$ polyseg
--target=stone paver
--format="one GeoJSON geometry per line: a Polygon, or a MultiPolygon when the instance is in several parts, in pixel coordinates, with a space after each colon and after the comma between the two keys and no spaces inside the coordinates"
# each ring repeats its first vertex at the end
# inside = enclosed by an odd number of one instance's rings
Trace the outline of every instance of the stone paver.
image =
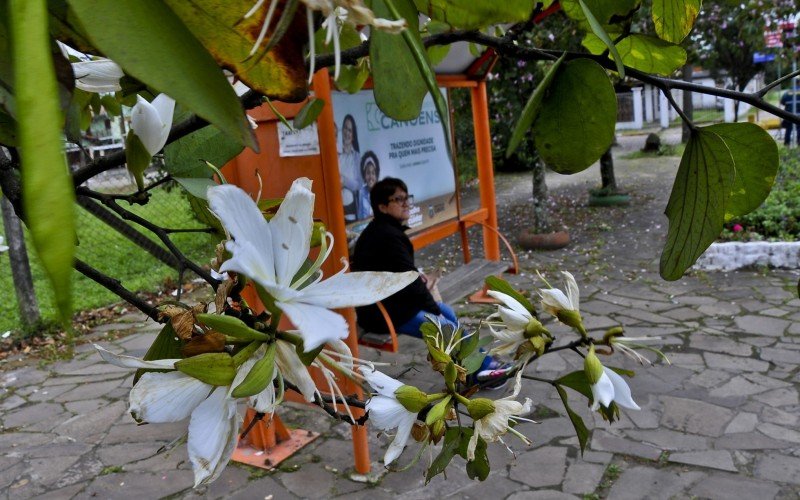
{"type": "MultiPolygon", "coordinates": [[[[446,479],[439,475],[424,487],[428,452],[405,472],[389,472],[371,486],[348,479],[353,463],[348,428],[302,406],[286,405],[280,412],[289,426],[317,430],[322,437],[287,460],[278,471],[264,472],[232,464],[215,483],[194,490],[185,444],[158,455],[158,450],[186,431],[186,422],[137,426],[126,410],[131,371],[107,365],[86,345],[76,346],[76,358],[47,365],[0,370],[0,498],[222,498],[251,499],[338,498],[374,500],[400,498],[547,499],[606,498],[612,499],[727,498],[790,499],[800,494],[800,373],[800,300],[789,291],[797,285],[797,271],[689,273],[676,283],[658,278],[658,260],[667,224],[662,212],[670,191],[664,183],[675,172],[676,159],[616,160],[618,182],[633,195],[630,208],[584,209],[586,191],[598,182],[593,168],[577,175],[547,177],[560,221],[569,227],[573,241],[569,248],[551,253],[519,251],[520,274],[505,277],[520,289],[532,290],[539,269],[549,277],[561,269],[574,272],[581,288],[581,308],[590,327],[601,330],[620,323],[628,336],[658,337],[674,365],[641,366],[617,354],[608,359],[615,365],[637,371],[629,383],[641,412],[623,410],[620,420],[610,425],[590,412],[583,397],[570,392],[570,405],[584,420],[593,436],[583,456],[557,394],[546,384],[526,386],[522,395],[533,398],[535,406],[559,413],[516,427],[534,441],[530,448],[510,436],[506,440],[514,456],[501,445],[490,445],[491,477],[482,483],[468,479],[462,458],[456,457],[446,479]]],[[[131,313],[90,333],[111,351],[142,355],[155,337],[158,325],[131,313]]],[[[530,177],[526,174],[496,177],[501,230],[512,238],[528,221],[530,177]]],[[[397,364],[386,369],[395,375],[411,364],[424,367],[409,375],[423,390],[437,390],[436,381],[424,370],[426,354],[417,340],[402,337],[400,354],[388,355],[362,350],[362,356],[397,364]]],[[[580,358],[566,351],[531,364],[529,373],[551,379],[581,368],[580,358]]],[[[460,262],[460,251],[449,240],[418,252],[419,265],[452,268],[460,262]]],[[[474,327],[492,306],[455,304],[467,325],[474,327]]],[[[372,458],[378,461],[389,440],[369,429],[372,458]]],[[[625,152],[640,147],[644,137],[619,136],[625,152]]],[[[560,342],[569,340],[568,330],[549,321],[560,342]]],[[[408,465],[418,445],[412,443],[399,462],[408,465]]],[[[480,233],[471,233],[472,251],[479,255],[480,233]]],[[[465,207],[475,203],[474,190],[464,196],[465,207]]]]}

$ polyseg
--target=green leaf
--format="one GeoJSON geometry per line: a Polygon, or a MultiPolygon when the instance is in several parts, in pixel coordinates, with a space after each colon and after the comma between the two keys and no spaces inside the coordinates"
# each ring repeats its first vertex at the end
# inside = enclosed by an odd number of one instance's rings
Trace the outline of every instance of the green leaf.
{"type": "Polygon", "coordinates": [[[582,455],[585,450],[589,435],[589,432],[582,418],[572,410],[568,403],[568,396],[564,388],[560,385],[556,384],[555,387],[560,397],[578,438],[582,455]]]}
{"type": "MultiPolygon", "coordinates": [[[[440,122],[442,126],[447,148],[448,156],[452,159],[452,154],[449,127],[449,117],[446,99],[439,90],[437,81],[428,59],[427,53],[418,32],[411,32],[409,28],[400,33],[407,45],[413,57],[419,71],[427,87],[428,91],[431,95],[440,118],[440,122]]],[[[413,5],[410,0],[383,0],[391,13],[394,19],[400,19],[401,13],[396,7],[395,4],[405,5],[409,13],[414,12],[413,5]]],[[[405,11],[401,15],[406,16],[405,11]]]]}
{"type": "Polygon", "coordinates": [[[490,276],[485,279],[485,282],[489,289],[503,293],[512,297],[530,312],[535,318],[537,314],[534,306],[529,299],[516,290],[512,285],[505,280],[496,276],[490,276]]]}
{"type": "Polygon", "coordinates": [[[547,165],[558,173],[571,174],[589,168],[610,146],[614,137],[617,112],[616,94],[607,74],[599,64],[587,59],[578,59],[562,64],[542,103],[541,111],[534,123],[534,135],[536,148],[547,165]]]}
{"type": "MultiPolygon", "coordinates": [[[[473,351],[470,355],[463,359],[461,365],[465,370],[468,375],[477,371],[483,363],[483,361],[487,354],[479,349],[473,351]]],[[[478,344],[478,349],[485,346],[492,342],[492,337],[488,336],[479,339],[478,344]]]]}
{"type": "Polygon", "coordinates": [[[707,129],[697,129],[692,133],[680,163],[673,187],[665,212],[669,220],[667,239],[660,261],[660,275],[666,280],[678,280],[718,236],[722,229],[725,216],[727,212],[735,173],[734,162],[729,149],[719,135],[707,129]]]}
{"type": "Polygon", "coordinates": [[[745,215],[759,207],[770,193],[775,180],[779,164],[778,145],[768,132],[755,124],[746,123],[723,123],[710,126],[704,129],[715,133],[721,137],[729,149],[735,165],[735,177],[725,217],[726,221],[745,215]]]}
{"type": "MultiPolygon", "coordinates": [[[[477,478],[480,482],[486,480],[491,470],[487,452],[487,442],[482,438],[478,436],[474,460],[466,462],[466,471],[469,478],[473,480],[477,478]]],[[[462,444],[464,441],[462,438],[462,444]]]]}
{"type": "MultiPolygon", "coordinates": [[[[339,37],[339,41],[340,51],[344,51],[357,46],[362,43],[360,35],[355,26],[345,22],[340,28],[339,37]]],[[[326,44],[325,41],[327,34],[327,28],[319,28],[314,35],[315,45],[315,50],[317,55],[332,54],[334,51],[334,43],[326,44]]]]}
{"type": "Polygon", "coordinates": [[[334,82],[337,89],[353,94],[361,90],[369,77],[370,73],[367,64],[358,63],[360,64],[354,66],[348,65],[343,65],[340,69],[339,78],[334,82]]]}
{"type": "Polygon", "coordinates": [[[457,452],[462,440],[462,429],[459,427],[448,428],[443,439],[442,449],[438,456],[432,462],[426,473],[426,484],[430,482],[432,478],[441,473],[445,470],[457,452]]]}
{"type": "Polygon", "coordinates": [[[282,1],[271,22],[272,28],[254,57],[249,55],[261,30],[270,2],[265,2],[254,14],[247,18],[241,17],[256,3],[251,0],[164,0],[169,7],[203,45],[219,64],[232,72],[249,87],[275,99],[287,102],[298,102],[306,98],[308,76],[303,47],[308,41],[305,11],[301,9],[285,20],[285,33],[265,55],[266,44],[278,33],[277,22],[289,5],[282,1]]]}
{"type": "MultiPolygon", "coordinates": [[[[181,350],[182,344],[170,322],[168,322],[163,327],[142,359],[149,361],[163,359],[178,359],[182,358],[181,350]]],[[[138,369],[134,377],[133,386],[145,372],[167,372],[172,370],[160,370],[138,369]]]]}
{"type": "Polygon", "coordinates": [[[174,178],[175,181],[179,183],[182,187],[194,197],[206,200],[206,194],[209,187],[212,187],[218,184],[209,178],[174,178]]]}
{"type": "Polygon", "coordinates": [[[462,361],[470,356],[478,347],[480,339],[479,330],[474,330],[471,335],[462,341],[459,346],[458,355],[458,360],[462,361]]]}
{"type": "Polygon", "coordinates": [[[186,136],[166,146],[164,150],[165,170],[174,177],[188,177],[209,178],[212,173],[205,162],[209,162],[220,167],[226,164],[244,149],[241,145],[214,127],[205,127],[186,136]]]}
{"type": "Polygon", "coordinates": [[[324,108],[325,104],[324,100],[316,98],[311,98],[301,109],[293,119],[293,129],[302,129],[307,127],[314,123],[324,108]]]}
{"type": "MultiPolygon", "coordinates": [[[[399,121],[407,121],[418,117],[421,111],[422,103],[427,90],[427,84],[420,77],[420,72],[415,59],[402,35],[388,33],[381,30],[371,30],[370,55],[374,87],[373,91],[377,105],[387,116],[399,121]]],[[[397,9],[408,23],[408,28],[404,31],[419,39],[417,12],[409,2],[411,0],[397,0],[397,9]]],[[[389,8],[384,0],[373,0],[372,8],[376,16],[394,19],[389,8]]]]}
{"type": "MultiPolygon", "coordinates": [[[[603,27],[607,33],[621,33],[626,25],[630,24],[633,16],[640,5],[641,0],[583,0],[583,1],[595,18],[603,27]]],[[[567,16],[576,21],[586,30],[591,30],[591,27],[579,0],[561,0],[561,5],[564,12],[567,16]]]]}
{"type": "Polygon", "coordinates": [[[121,106],[119,102],[112,94],[106,94],[102,96],[101,95],[100,100],[102,105],[105,109],[109,115],[117,117],[121,114],[121,106]]]}
{"type": "Polygon", "coordinates": [[[223,386],[230,385],[235,377],[236,373],[233,359],[228,353],[207,353],[183,359],[175,363],[175,369],[200,381],[215,386],[223,386]]]}
{"type": "Polygon", "coordinates": [[[266,334],[253,329],[249,327],[241,320],[232,316],[216,314],[204,314],[196,314],[196,319],[201,323],[216,331],[242,340],[255,341],[267,341],[272,338],[266,334]]]}
{"type": "Polygon", "coordinates": [[[70,4],[93,44],[122,67],[127,73],[160,91],[166,91],[179,103],[227,133],[238,142],[257,150],[257,142],[245,114],[233,89],[214,60],[183,22],[167,5],[159,0],[119,0],[112,2],[98,2],[91,0],[71,0],[70,4]]]}
{"type": "Polygon", "coordinates": [[[22,192],[25,219],[41,262],[53,289],[57,309],[62,322],[67,323],[71,316],[71,279],[76,240],[74,205],[75,201],[74,189],[63,152],[63,142],[60,128],[62,121],[55,73],[51,56],[46,5],[45,0],[10,0],[8,4],[17,113],[17,125],[18,143],[22,161],[22,192]]]}
{"type": "Polygon", "coordinates": [[[522,111],[513,131],[505,154],[506,158],[510,158],[519,145],[522,140],[531,127],[539,112],[543,98],[559,68],[566,56],[566,52],[552,65],[542,80],[534,90],[522,111]]]}
{"type": "Polygon", "coordinates": [[[448,394],[442,400],[437,403],[428,411],[425,422],[429,426],[436,422],[440,420],[444,420],[451,402],[452,396],[448,394]]]}
{"type": "Polygon", "coordinates": [[[450,51],[451,45],[433,45],[426,48],[428,58],[432,67],[436,67],[440,63],[446,58],[450,51]]]}
{"type": "Polygon", "coordinates": [[[565,375],[554,381],[557,385],[566,386],[587,397],[588,399],[592,399],[591,386],[588,378],[583,370],[578,370],[565,375]]]}
{"type": "Polygon", "coordinates": [[[679,46],[654,37],[638,34],[633,34],[623,39],[617,43],[617,48],[625,65],[644,72],[668,76],[686,63],[687,55],[686,50],[679,46]]]}
{"type": "Polygon", "coordinates": [[[506,0],[502,1],[492,0],[414,0],[414,4],[420,12],[435,20],[446,23],[454,27],[467,30],[476,29],[496,24],[520,22],[528,20],[537,2],[533,0],[506,0]]]}
{"type": "Polygon", "coordinates": [[[655,27],[655,31],[661,39],[674,43],[679,43],[690,33],[701,7],[701,0],[653,0],[652,11],[652,17],[655,27]]]}
{"type": "Polygon", "coordinates": [[[600,38],[607,47],[616,64],[617,70],[621,78],[625,78],[625,68],[619,53],[616,47],[603,27],[603,26],[595,17],[589,8],[583,0],[578,0],[585,16],[593,33],[600,38]]]}

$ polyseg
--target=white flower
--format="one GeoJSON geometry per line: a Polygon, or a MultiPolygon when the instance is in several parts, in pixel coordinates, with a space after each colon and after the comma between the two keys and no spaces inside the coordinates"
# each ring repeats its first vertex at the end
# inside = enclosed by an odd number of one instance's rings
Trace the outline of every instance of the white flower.
{"type": "Polygon", "coordinates": [[[649,359],[637,352],[637,349],[641,349],[651,351],[664,360],[668,364],[672,364],[667,356],[659,349],[643,344],[643,343],[657,340],[661,340],[661,337],[627,337],[621,336],[610,336],[609,343],[612,349],[617,349],[627,356],[643,365],[648,365],[652,364],[649,359]]]}
{"type": "Polygon", "coordinates": [[[159,152],[165,145],[171,128],[175,104],[174,100],[165,94],[160,94],[151,102],[137,95],[137,103],[133,108],[131,114],[131,129],[138,137],[147,151],[152,156],[159,152]]]}
{"type": "Polygon", "coordinates": [[[323,281],[319,269],[329,252],[326,237],[318,258],[307,272],[297,275],[309,253],[312,233],[314,197],[309,178],[296,179],[275,216],[268,223],[253,200],[241,189],[232,185],[222,185],[209,188],[207,196],[211,210],[219,217],[223,225],[234,239],[225,245],[233,256],[222,264],[219,272],[236,271],[253,280],[275,299],[275,306],[284,312],[296,327],[304,342],[306,353],[322,345],[348,336],[348,324],[342,316],[329,310],[372,304],[399,291],[417,278],[418,273],[360,272],[345,273],[346,269],[323,281]]]}
{"type": "Polygon", "coordinates": [[[563,271],[566,293],[556,288],[541,289],[539,292],[542,299],[542,305],[543,309],[554,316],[561,322],[578,330],[581,334],[585,335],[585,330],[583,326],[579,310],[579,290],[576,281],[571,273],[563,271]]]}
{"type": "Polygon", "coordinates": [[[622,377],[612,370],[604,366],[603,373],[597,383],[593,384],[591,388],[594,401],[591,408],[593,411],[598,409],[600,404],[607,407],[614,401],[617,405],[634,410],[640,410],[640,407],[633,401],[631,391],[628,385],[622,377]]]}
{"type": "Polygon", "coordinates": [[[492,297],[501,301],[502,305],[498,304],[498,311],[487,318],[487,322],[491,334],[500,345],[491,349],[490,354],[507,355],[514,355],[521,345],[529,341],[525,334],[527,329],[529,334],[534,334],[546,332],[539,321],[519,302],[511,296],[501,292],[491,290],[487,293],[492,297]],[[498,330],[494,329],[495,325],[503,328],[498,330]],[[497,319],[501,321],[492,321],[497,319]]]}
{"type": "Polygon", "coordinates": [[[9,250],[9,248],[8,246],[3,244],[4,242],[4,238],[1,234],[0,237],[0,254],[9,250]]]}
{"type": "Polygon", "coordinates": [[[72,63],[73,73],[75,77],[75,86],[79,89],[87,92],[102,93],[109,93],[122,90],[119,82],[120,78],[124,76],[124,72],[116,63],[109,59],[98,59],[94,60],[76,62],[72,63]]]}
{"type": "MultiPolygon", "coordinates": [[[[177,422],[190,417],[187,446],[195,478],[195,487],[215,480],[227,464],[236,445],[241,421],[236,408],[236,400],[230,397],[231,387],[215,387],[179,372],[174,371],[165,373],[144,373],[131,391],[129,398],[129,410],[133,417],[139,421],[153,423],[177,422]]],[[[113,354],[99,346],[95,345],[104,360],[116,365],[130,368],[163,369],[173,368],[178,359],[146,361],[130,356],[113,354]]]]}
{"type": "Polygon", "coordinates": [[[625,408],[636,410],[640,410],[640,407],[633,401],[630,389],[622,377],[612,370],[602,365],[595,353],[595,346],[591,345],[588,353],[584,359],[584,371],[591,385],[593,403],[591,407],[592,412],[600,408],[601,403],[604,407],[608,408],[612,401],[625,408]]]}
{"type": "Polygon", "coordinates": [[[507,397],[492,401],[484,400],[492,404],[494,410],[479,418],[474,421],[474,431],[468,444],[467,455],[468,460],[474,460],[479,436],[488,442],[502,441],[502,436],[510,431],[517,436],[527,444],[532,443],[529,439],[509,426],[509,421],[519,420],[520,416],[530,413],[532,402],[530,398],[525,398],[525,402],[521,403],[514,400],[520,392],[522,370],[517,375],[513,393],[507,397]]]}
{"type": "Polygon", "coordinates": [[[406,409],[396,398],[395,391],[405,384],[369,367],[361,366],[360,371],[369,384],[378,393],[367,400],[366,409],[369,413],[369,421],[378,429],[387,431],[397,429],[395,437],[384,455],[384,464],[388,465],[398,458],[402,452],[411,433],[413,425],[417,419],[417,414],[406,409]]]}

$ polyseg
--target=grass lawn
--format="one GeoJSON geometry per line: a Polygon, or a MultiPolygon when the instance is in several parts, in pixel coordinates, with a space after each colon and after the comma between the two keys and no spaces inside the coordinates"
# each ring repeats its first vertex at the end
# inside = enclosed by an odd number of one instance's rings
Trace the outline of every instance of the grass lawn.
{"type": "MultiPolygon", "coordinates": [[[[168,277],[177,280],[177,271],[163,264],[109,227],[76,205],[79,243],[77,257],[108,275],[119,279],[126,288],[136,291],[155,291],[168,277]]],[[[194,217],[187,201],[177,189],[170,191],[156,190],[147,205],[128,207],[127,203],[122,202],[124,207],[162,226],[172,228],[203,227],[194,217]]],[[[117,302],[122,299],[75,271],[73,275],[73,310],[78,311],[102,306],[117,302]]],[[[16,296],[14,292],[8,255],[0,253],[0,289],[4,290],[5,300],[0,301],[0,333],[20,328],[16,296]]],[[[203,265],[213,257],[215,244],[219,241],[218,237],[203,233],[179,233],[173,235],[173,241],[190,258],[203,265]]],[[[31,243],[27,243],[36,293],[43,321],[55,320],[52,294],[31,243]]],[[[188,271],[184,279],[191,279],[196,276],[188,271]]]]}

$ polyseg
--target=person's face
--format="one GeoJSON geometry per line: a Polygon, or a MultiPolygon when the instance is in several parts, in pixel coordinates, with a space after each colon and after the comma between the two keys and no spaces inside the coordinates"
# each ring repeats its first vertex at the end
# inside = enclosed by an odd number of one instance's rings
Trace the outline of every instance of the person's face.
{"type": "Polygon", "coordinates": [[[383,204],[379,205],[379,209],[383,213],[391,216],[400,222],[403,223],[409,219],[410,215],[410,200],[407,193],[398,187],[394,194],[389,199],[388,204],[383,204]]]}
{"type": "Polygon", "coordinates": [[[343,145],[346,148],[352,148],[353,136],[353,124],[352,120],[344,120],[342,128],[342,133],[343,145]]]}
{"type": "Polygon", "coordinates": [[[365,165],[364,178],[365,183],[370,190],[373,187],[377,181],[377,170],[375,165],[372,161],[368,161],[365,165]]]}

